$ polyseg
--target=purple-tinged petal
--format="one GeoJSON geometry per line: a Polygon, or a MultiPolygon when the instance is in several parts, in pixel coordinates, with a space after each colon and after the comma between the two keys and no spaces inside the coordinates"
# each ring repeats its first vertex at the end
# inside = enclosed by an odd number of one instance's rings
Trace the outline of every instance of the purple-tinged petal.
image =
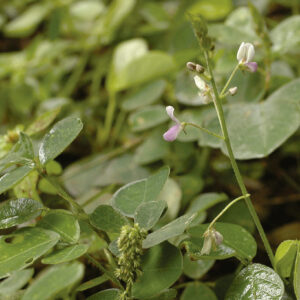
{"type": "Polygon", "coordinates": [[[174,107],[172,106],[167,106],[166,109],[166,111],[169,117],[175,122],[179,125],[180,125],[180,121],[174,116],[174,107]]]}
{"type": "Polygon", "coordinates": [[[256,72],[258,66],[256,62],[249,62],[245,64],[248,68],[250,72],[256,72]]]}
{"type": "Polygon", "coordinates": [[[177,137],[182,128],[180,124],[177,124],[168,129],[168,131],[163,134],[163,137],[166,141],[170,142],[174,141],[177,137]]]}

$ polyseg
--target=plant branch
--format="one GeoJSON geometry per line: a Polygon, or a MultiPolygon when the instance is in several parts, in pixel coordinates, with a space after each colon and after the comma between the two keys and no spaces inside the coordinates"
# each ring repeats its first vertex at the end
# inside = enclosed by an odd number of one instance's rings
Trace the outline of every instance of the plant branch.
{"type": "Polygon", "coordinates": [[[217,134],[205,128],[193,123],[187,122],[183,122],[182,125],[184,128],[187,125],[189,125],[199,129],[207,133],[208,134],[209,134],[220,139],[224,140],[224,137],[217,134]]]}
{"type": "Polygon", "coordinates": [[[215,100],[214,102],[217,113],[222,131],[225,139],[224,140],[228,153],[229,157],[236,179],[242,193],[245,198],[245,201],[249,211],[253,219],[261,238],[272,265],[274,268],[274,255],[258,216],[253,205],[249,196],[247,196],[248,193],[237,164],[236,160],[235,160],[230,140],[227,128],[225,119],[221,100],[217,89],[212,70],[210,66],[209,57],[207,51],[205,51],[205,57],[207,65],[208,70],[211,76],[211,82],[215,96],[215,100]]]}

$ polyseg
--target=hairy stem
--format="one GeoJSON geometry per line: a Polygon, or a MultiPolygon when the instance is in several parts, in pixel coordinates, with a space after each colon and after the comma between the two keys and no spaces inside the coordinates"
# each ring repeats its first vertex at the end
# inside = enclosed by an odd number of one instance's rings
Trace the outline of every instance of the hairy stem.
{"type": "Polygon", "coordinates": [[[229,136],[225,119],[221,100],[217,89],[212,70],[210,66],[209,57],[207,52],[205,52],[205,57],[207,65],[208,70],[211,76],[211,82],[215,97],[216,100],[214,102],[221,128],[224,138],[225,143],[229,157],[237,182],[244,197],[245,197],[245,201],[249,211],[253,219],[261,238],[272,265],[274,268],[274,255],[258,216],[253,205],[249,196],[247,196],[248,193],[240,172],[236,161],[233,152],[229,136]]]}

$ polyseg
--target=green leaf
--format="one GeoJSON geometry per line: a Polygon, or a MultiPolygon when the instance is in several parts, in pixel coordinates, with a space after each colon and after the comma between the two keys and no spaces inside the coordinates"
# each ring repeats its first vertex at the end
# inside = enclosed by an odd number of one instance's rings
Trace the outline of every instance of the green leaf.
{"type": "Polygon", "coordinates": [[[13,170],[6,173],[0,178],[0,194],[1,194],[8,190],[18,183],[27,175],[34,169],[32,168],[34,167],[25,165],[14,169],[13,170]]]}
{"type": "Polygon", "coordinates": [[[49,132],[49,133],[44,136],[42,143],[39,150],[39,158],[42,164],[44,165],[51,160],[55,159],[58,155],[62,153],[69,144],[75,139],[82,129],[83,125],[80,119],[75,117],[68,117],[56,123],[49,132]]]}
{"type": "Polygon", "coordinates": [[[142,164],[147,164],[155,162],[167,156],[170,147],[170,143],[166,143],[164,139],[162,137],[165,130],[161,130],[161,128],[157,128],[159,129],[153,131],[140,146],[137,147],[135,154],[135,161],[139,164],[144,165],[142,164]]]}
{"type": "Polygon", "coordinates": [[[203,246],[203,235],[207,228],[209,224],[205,224],[197,226],[191,228],[187,231],[190,237],[190,238],[184,241],[183,243],[190,257],[195,260],[198,259],[226,259],[230,257],[236,257],[242,261],[251,261],[256,254],[257,246],[255,240],[250,233],[240,226],[235,224],[223,223],[217,222],[214,227],[217,231],[221,233],[223,237],[223,241],[221,245],[219,245],[215,251],[213,251],[208,255],[201,255],[200,253],[203,246]]]}
{"type": "Polygon", "coordinates": [[[164,241],[182,234],[185,230],[197,216],[197,212],[193,214],[186,214],[178,218],[157,230],[149,234],[143,242],[143,248],[149,248],[161,243],[164,241]]]}
{"type": "MultiPolygon", "coordinates": [[[[272,94],[263,102],[259,103],[237,104],[229,105],[225,107],[225,112],[227,124],[235,158],[240,159],[249,159],[265,157],[271,153],[287,140],[298,128],[300,124],[299,102],[300,84],[300,79],[296,79],[285,85],[272,94]]],[[[205,135],[201,136],[201,145],[211,145],[210,141],[212,139],[216,142],[216,146],[221,148],[224,153],[226,153],[226,147],[222,142],[218,141],[215,137],[209,138],[205,135]]],[[[208,129],[212,129],[210,124],[216,124],[217,118],[216,116],[206,124],[208,129]]]]}
{"type": "Polygon", "coordinates": [[[42,263],[47,264],[57,264],[74,260],[78,258],[87,252],[89,245],[78,244],[75,245],[73,245],[60,249],[54,251],[49,255],[42,259],[42,263]]]}
{"type": "Polygon", "coordinates": [[[95,287],[109,280],[109,278],[105,274],[98,277],[92,279],[83,283],[78,287],[77,286],[76,291],[84,291],[91,288],[95,287]]]}
{"type": "Polygon", "coordinates": [[[32,199],[22,198],[21,199],[5,201],[4,203],[1,203],[0,210],[0,229],[12,227],[26,222],[37,217],[41,214],[43,207],[42,203],[32,199]]]}
{"type": "Polygon", "coordinates": [[[135,213],[134,219],[135,223],[138,223],[142,229],[143,228],[149,230],[157,223],[166,205],[165,201],[161,200],[157,200],[159,201],[152,201],[143,203],[138,206],[135,213]]]}
{"type": "Polygon", "coordinates": [[[164,290],[163,292],[156,296],[149,298],[145,299],[148,300],[173,300],[175,299],[177,294],[177,290],[175,289],[166,289],[168,290],[164,290]]]}
{"type": "Polygon", "coordinates": [[[149,173],[146,169],[137,165],[132,155],[126,154],[111,160],[110,159],[113,153],[111,152],[106,155],[98,155],[86,158],[70,165],[65,171],[63,175],[63,181],[70,194],[77,196],[83,195],[88,192],[94,187],[100,187],[112,184],[125,184],[138,179],[145,178],[149,173]]]}
{"type": "Polygon", "coordinates": [[[33,135],[42,131],[48,127],[55,119],[61,110],[61,107],[59,107],[52,110],[48,111],[47,111],[36,118],[34,122],[30,124],[26,130],[26,134],[31,135],[33,135]]]}
{"type": "Polygon", "coordinates": [[[9,235],[3,236],[0,237],[0,278],[8,276],[11,272],[25,268],[29,265],[35,260],[45,253],[57,243],[59,239],[59,235],[55,232],[35,227],[25,228],[20,229],[9,235]]]}
{"type": "Polygon", "coordinates": [[[24,164],[28,165],[32,164],[32,160],[34,156],[34,153],[32,144],[31,140],[27,135],[22,132],[20,132],[18,142],[16,143],[8,154],[0,160],[0,170],[2,171],[6,168],[12,165],[17,164],[24,164]]]}
{"type": "Polygon", "coordinates": [[[164,200],[167,204],[167,210],[164,214],[159,223],[160,226],[164,225],[175,219],[177,216],[181,207],[181,203],[182,193],[181,189],[179,185],[174,179],[170,178],[168,178],[162,190],[159,195],[157,200],[164,200]]]}
{"type": "Polygon", "coordinates": [[[132,292],[134,297],[140,299],[148,298],[154,296],[158,294],[165,289],[169,287],[180,277],[182,270],[182,258],[180,250],[174,246],[168,243],[164,243],[148,250],[142,259],[142,269],[143,273],[136,283],[134,284],[132,292]]]}
{"type": "Polygon", "coordinates": [[[226,295],[225,300],[259,300],[264,299],[277,300],[281,300],[284,292],[284,287],[283,283],[280,278],[274,270],[266,266],[259,264],[252,264],[243,269],[235,278],[226,295]]]}
{"type": "Polygon", "coordinates": [[[287,278],[291,276],[295,261],[297,252],[298,245],[298,241],[294,240],[286,240],[281,243],[278,247],[275,254],[275,269],[280,276],[284,278],[287,278]]]}
{"type": "Polygon", "coordinates": [[[215,294],[209,287],[204,284],[200,282],[195,282],[195,283],[188,285],[183,292],[180,298],[180,300],[197,300],[199,299],[204,300],[217,300],[217,298],[215,294]]]}
{"type": "Polygon", "coordinates": [[[73,263],[57,265],[58,266],[52,266],[42,271],[38,276],[26,290],[22,300],[31,300],[35,299],[42,300],[54,299],[55,296],[60,292],[71,287],[83,277],[84,273],[84,267],[81,263],[77,262],[73,262],[73,263]]]}
{"type": "Polygon", "coordinates": [[[200,212],[205,211],[211,207],[221,202],[228,200],[228,198],[226,194],[222,193],[205,193],[200,195],[192,201],[188,209],[187,208],[187,213],[200,212]]]}
{"type": "Polygon", "coordinates": [[[300,39],[299,35],[300,25],[300,15],[295,15],[297,16],[292,16],[287,18],[278,25],[271,31],[270,36],[273,43],[273,47],[272,50],[277,53],[281,55],[288,53],[295,54],[297,55],[300,49],[300,39]]]}
{"type": "Polygon", "coordinates": [[[136,132],[143,131],[154,127],[158,125],[163,123],[168,120],[168,116],[166,112],[165,107],[161,105],[155,105],[151,106],[145,107],[131,114],[129,118],[129,123],[133,131],[136,132]]]}
{"type": "Polygon", "coordinates": [[[106,289],[108,290],[104,290],[92,295],[93,296],[88,297],[87,300],[119,300],[120,298],[121,291],[117,289],[106,289]]]}
{"type": "Polygon", "coordinates": [[[38,222],[37,226],[57,232],[60,236],[61,240],[70,243],[76,243],[80,236],[80,229],[79,224],[76,218],[72,214],[67,211],[59,210],[52,210],[38,222]]]}
{"type": "Polygon", "coordinates": [[[46,16],[50,12],[51,8],[50,4],[45,3],[36,4],[31,6],[20,15],[16,18],[7,24],[4,28],[4,32],[6,36],[11,37],[26,37],[32,34],[35,30],[39,24],[46,16]]]}
{"type": "Polygon", "coordinates": [[[126,225],[128,223],[127,219],[114,209],[112,206],[108,205],[99,205],[90,216],[90,221],[92,225],[98,229],[103,230],[107,232],[114,233],[119,233],[121,230],[122,226],[126,225]]]}
{"type": "Polygon", "coordinates": [[[297,252],[295,264],[294,268],[293,281],[294,291],[297,299],[300,299],[300,243],[298,242],[297,252]]]}
{"type": "Polygon", "coordinates": [[[149,52],[135,59],[130,62],[119,72],[115,74],[114,83],[114,90],[119,91],[133,87],[155,79],[157,79],[170,73],[175,70],[176,66],[174,61],[172,57],[168,54],[160,51],[149,51],[149,52]]]}
{"type": "Polygon", "coordinates": [[[31,269],[26,269],[13,272],[12,272],[11,276],[3,280],[0,284],[0,297],[2,297],[7,296],[12,294],[23,287],[32,277],[34,270],[33,268],[29,268],[31,269]]]}
{"type": "Polygon", "coordinates": [[[203,105],[203,100],[201,96],[199,96],[199,91],[194,82],[192,73],[185,70],[180,72],[176,75],[175,90],[175,95],[178,102],[183,104],[186,105],[196,106],[203,105]]]}
{"type": "Polygon", "coordinates": [[[135,212],[138,207],[141,203],[155,201],[157,197],[162,189],[168,177],[170,171],[168,167],[164,167],[156,173],[148,178],[137,181],[124,186],[115,193],[112,200],[112,205],[121,212],[124,216],[134,217],[135,212]]]}
{"type": "Polygon", "coordinates": [[[225,0],[221,1],[217,0],[202,0],[204,1],[197,2],[188,9],[190,13],[197,14],[201,14],[205,19],[210,21],[215,20],[222,19],[228,15],[232,9],[233,8],[232,1],[233,0],[225,0]]]}
{"type": "Polygon", "coordinates": [[[126,96],[122,103],[122,109],[126,111],[131,111],[146,105],[152,104],[154,102],[159,98],[160,98],[166,86],[166,82],[163,80],[156,80],[141,87],[137,90],[133,92],[126,96]]]}
{"type": "Polygon", "coordinates": [[[204,260],[200,259],[195,261],[192,261],[186,253],[183,258],[183,271],[185,275],[193,279],[198,279],[200,278],[210,270],[213,266],[215,262],[214,260],[204,260]]]}

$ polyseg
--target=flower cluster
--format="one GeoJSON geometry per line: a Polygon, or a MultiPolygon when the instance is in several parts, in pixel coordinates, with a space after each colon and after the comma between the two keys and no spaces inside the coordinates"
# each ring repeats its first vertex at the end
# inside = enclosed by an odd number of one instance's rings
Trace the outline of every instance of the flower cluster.
{"type": "Polygon", "coordinates": [[[223,236],[217,231],[213,228],[208,228],[203,235],[204,239],[204,243],[201,251],[201,255],[209,255],[212,249],[215,250],[217,249],[217,245],[218,247],[223,241],[223,236]]]}
{"type": "Polygon", "coordinates": [[[127,299],[130,292],[132,286],[137,277],[142,274],[141,267],[142,243],[145,238],[147,234],[147,231],[139,227],[139,224],[135,223],[134,226],[124,225],[121,230],[121,233],[117,241],[120,254],[118,261],[119,268],[116,269],[116,275],[118,278],[126,283],[126,290],[122,295],[122,299],[127,299]]]}
{"type": "MultiPolygon", "coordinates": [[[[214,93],[208,84],[205,80],[210,81],[204,73],[205,71],[204,67],[198,64],[189,61],[186,65],[189,70],[196,72],[200,75],[194,75],[194,81],[196,86],[199,90],[198,94],[202,99],[204,104],[208,104],[216,101],[214,93]],[[201,76],[205,79],[204,81],[201,77],[201,76]]],[[[250,43],[245,43],[243,41],[239,48],[237,53],[238,67],[249,71],[254,73],[257,69],[257,63],[252,61],[255,54],[254,46],[250,43]]],[[[174,115],[174,106],[167,106],[166,111],[171,120],[172,120],[176,123],[164,133],[163,136],[164,139],[169,142],[175,141],[179,134],[184,128],[187,123],[179,121],[174,115]]],[[[233,96],[237,93],[238,87],[233,87],[228,89],[227,93],[221,93],[220,97],[224,97],[225,95],[229,94],[233,96]]],[[[233,74],[238,69],[236,68],[233,74]]]]}

